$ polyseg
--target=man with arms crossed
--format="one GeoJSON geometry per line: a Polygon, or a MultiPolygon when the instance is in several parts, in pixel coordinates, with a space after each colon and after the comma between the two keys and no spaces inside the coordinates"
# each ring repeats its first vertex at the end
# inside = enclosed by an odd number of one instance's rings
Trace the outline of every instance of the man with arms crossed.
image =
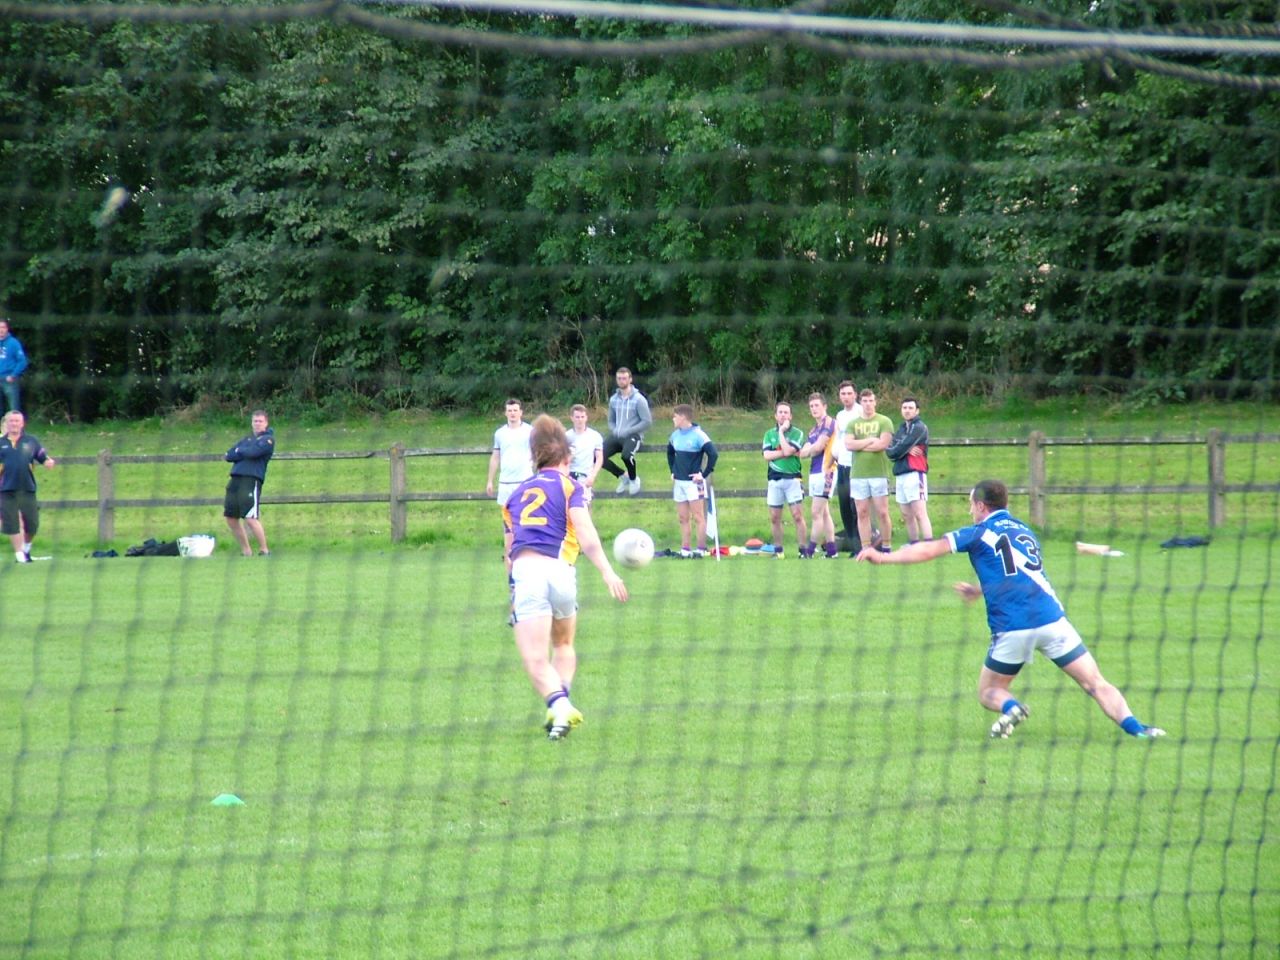
{"type": "Polygon", "coordinates": [[[844,439],[848,424],[861,413],[857,401],[857,389],[851,381],[845,380],[838,385],[838,398],[842,407],[835,414],[835,440],[833,451],[836,461],[836,478],[835,495],[843,526],[845,538],[849,542],[851,551],[850,556],[856,556],[861,544],[850,487],[850,475],[853,459],[851,451],[845,446],[844,439]]]}
{"type": "Polygon", "coordinates": [[[984,596],[992,641],[980,674],[978,697],[983,707],[1000,715],[991,728],[991,737],[1006,739],[1029,714],[1029,707],[1012,697],[1009,690],[1014,677],[1039,649],[1094,699],[1106,715],[1132,737],[1153,738],[1166,735],[1163,729],[1144,725],[1134,717],[1122,693],[1102,676],[1097,664],[1069,620],[1045,574],[1039,541],[1028,527],[1008,513],[1008,488],[997,479],[979,482],[970,494],[969,511],[974,525],[946,534],[943,538],[915,543],[889,555],[868,547],[859,554],[859,561],[902,564],[926,562],[951,553],[967,553],[979,580],[979,586],[962,581],[953,588],[967,603],[984,596]]]}
{"type": "Polygon", "coordinates": [[[645,432],[652,424],[652,416],[647,399],[633,384],[631,370],[621,366],[616,372],[617,389],[610,399],[608,409],[608,423],[610,434],[604,445],[604,469],[619,480],[616,493],[634,495],[640,492],[641,486],[635,458],[645,432]],[[616,466],[610,458],[619,453],[623,468],[616,466]]]}
{"type": "Polygon", "coordinates": [[[927,509],[927,452],[929,437],[928,429],[919,416],[919,406],[916,398],[910,396],[903,399],[900,409],[904,420],[895,432],[885,452],[891,463],[895,482],[895,496],[900,507],[910,543],[932,539],[932,528],[927,509]]]}
{"type": "Polygon", "coordinates": [[[505,507],[512,494],[518,486],[534,474],[531,444],[532,427],[523,421],[522,402],[515,398],[509,398],[504,405],[506,423],[495,430],[486,486],[486,495],[495,496],[495,473],[497,477],[496,498],[499,507],[504,509],[504,559],[509,571],[511,560],[512,529],[506,521],[505,507]]]}
{"type": "Polygon", "coordinates": [[[884,454],[893,434],[893,425],[889,417],[876,413],[876,397],[871,389],[863,389],[860,394],[861,415],[850,421],[844,439],[846,448],[854,453],[850,476],[850,488],[856,511],[859,535],[862,545],[873,545],[886,552],[891,549],[892,530],[888,506],[888,461],[884,454]],[[876,511],[878,532],[873,540],[871,513],[873,506],[876,511]]]}
{"type": "Polygon", "coordinates": [[[835,421],[827,412],[827,405],[822,394],[815,392],[810,395],[808,403],[809,411],[815,422],[800,452],[800,457],[812,457],[809,476],[809,492],[811,500],[811,517],[808,548],[801,550],[801,558],[815,558],[818,542],[824,544],[824,557],[831,559],[838,557],[839,553],[835,540],[834,522],[830,512],[830,503],[836,472],[832,439],[835,434],[835,421]]]}
{"type": "Polygon", "coordinates": [[[584,404],[575,404],[571,409],[571,418],[572,428],[567,434],[571,449],[570,476],[583,486],[584,500],[589,505],[593,495],[593,485],[603,463],[603,438],[599,432],[588,426],[588,411],[584,404]]]}
{"type": "Polygon", "coordinates": [[[32,468],[32,463],[39,463],[51,470],[57,462],[48,455],[38,439],[24,432],[25,418],[21,412],[12,410],[4,417],[3,434],[0,438],[0,529],[10,539],[17,563],[32,563],[30,553],[32,542],[39,528],[39,514],[36,494],[37,486],[32,468]]]}
{"type": "Polygon", "coordinates": [[[244,556],[253,556],[246,528],[253,533],[258,545],[260,555],[269,555],[266,536],[260,517],[260,498],[268,464],[274,453],[274,433],[270,427],[266,410],[258,409],[251,414],[251,434],[240,440],[226,452],[224,459],[233,464],[224,499],[224,517],[244,556]]]}
{"type": "Polygon", "coordinates": [[[781,560],[784,556],[782,521],[782,509],[785,503],[789,508],[795,525],[799,556],[803,559],[808,558],[805,551],[808,535],[802,509],[803,489],[801,482],[802,467],[799,453],[806,439],[802,431],[792,425],[792,411],[789,402],[779,401],[775,406],[775,426],[765,433],[763,438],[762,455],[767,464],[767,496],[775,558],[781,560]]]}

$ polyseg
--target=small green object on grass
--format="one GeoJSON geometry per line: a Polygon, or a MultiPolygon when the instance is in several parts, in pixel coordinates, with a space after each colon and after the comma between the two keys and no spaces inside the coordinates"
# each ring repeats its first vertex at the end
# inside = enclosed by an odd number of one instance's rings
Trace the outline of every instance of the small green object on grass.
{"type": "Polygon", "coordinates": [[[211,805],[218,806],[241,806],[245,805],[243,800],[234,794],[224,793],[217,796],[211,801],[211,805]]]}

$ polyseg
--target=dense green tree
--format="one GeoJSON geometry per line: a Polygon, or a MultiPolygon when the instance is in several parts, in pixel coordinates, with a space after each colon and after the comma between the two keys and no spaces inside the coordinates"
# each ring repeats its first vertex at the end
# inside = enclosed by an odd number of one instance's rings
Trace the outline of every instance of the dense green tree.
{"type": "MultiPolygon", "coordinates": [[[[660,398],[757,402],[831,383],[833,377],[962,378],[974,389],[1074,390],[1091,385],[1157,398],[1275,388],[1278,246],[1275,207],[1280,128],[1275,96],[1149,72],[1124,58],[1027,71],[982,69],[931,59],[897,62],[841,56],[837,48],[775,38],[662,58],[580,58],[434,45],[320,20],[255,26],[13,21],[0,24],[1,301],[29,343],[37,401],[79,417],[142,413],[195,400],[265,398],[317,407],[486,404],[506,394],[597,397],[609,369],[626,362],[660,398]]],[[[639,40],[697,36],[690,28],[411,11],[401,18],[537,37],[639,40]]],[[[860,14],[920,20],[1006,21],[1006,3],[881,2],[860,14]]],[[[1089,25],[1186,27],[1209,12],[1095,3],[1089,25]]],[[[1275,64],[1198,59],[1181,66],[1274,74],[1275,64]]],[[[1261,19],[1263,11],[1232,8],[1235,17],[1261,19]]]]}

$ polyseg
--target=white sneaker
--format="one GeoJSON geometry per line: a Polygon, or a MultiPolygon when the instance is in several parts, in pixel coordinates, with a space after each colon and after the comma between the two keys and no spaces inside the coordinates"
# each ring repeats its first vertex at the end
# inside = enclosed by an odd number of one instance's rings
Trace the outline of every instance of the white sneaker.
{"type": "Polygon", "coordinates": [[[620,495],[629,492],[630,486],[630,479],[624,474],[619,480],[616,489],[616,493],[620,495]]]}
{"type": "Polygon", "coordinates": [[[638,477],[629,483],[629,493],[633,496],[639,493],[641,489],[641,479],[638,477]]]}
{"type": "Polygon", "coordinates": [[[694,557],[695,555],[693,551],[687,548],[681,548],[679,554],[680,557],[686,559],[694,557]]]}
{"type": "Polygon", "coordinates": [[[1018,725],[1029,716],[1029,709],[1023,705],[1016,704],[1006,713],[1002,713],[998,720],[991,726],[990,737],[995,738],[1007,739],[1018,725]]]}

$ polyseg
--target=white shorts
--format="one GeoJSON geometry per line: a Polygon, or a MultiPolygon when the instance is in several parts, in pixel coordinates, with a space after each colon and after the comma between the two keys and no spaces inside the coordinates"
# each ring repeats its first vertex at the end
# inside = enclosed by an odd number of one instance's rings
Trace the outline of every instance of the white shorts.
{"type": "Polygon", "coordinates": [[[500,507],[505,507],[511,496],[524,480],[516,482],[500,482],[497,487],[496,501],[500,507]]]}
{"type": "Polygon", "coordinates": [[[809,495],[813,498],[830,498],[835,478],[834,474],[812,473],[809,476],[809,495]]]}
{"type": "Polygon", "coordinates": [[[685,480],[673,480],[673,500],[677,503],[700,501],[706,497],[706,490],[705,483],[685,480]]]}
{"type": "Polygon", "coordinates": [[[1007,675],[1015,675],[1024,665],[1032,660],[1034,652],[1038,650],[1060,667],[1064,667],[1077,658],[1088,652],[1080,636],[1068,619],[1064,617],[1055,622],[1035,628],[993,634],[985,662],[986,666],[995,672],[1007,675]]]}
{"type": "Polygon", "coordinates": [[[854,478],[850,477],[850,495],[852,500],[864,500],[877,497],[888,497],[888,479],[883,477],[869,478],[854,478]]]}
{"type": "Polygon", "coordinates": [[[577,612],[576,587],[576,568],[562,560],[524,551],[512,564],[512,608],[516,623],[548,615],[559,621],[572,616],[577,612]]]}
{"type": "Polygon", "coordinates": [[[770,479],[767,483],[766,503],[771,508],[779,508],[786,504],[790,505],[799,503],[803,500],[804,490],[799,477],[794,477],[785,479],[770,479]]]}
{"type": "Polygon", "coordinates": [[[917,501],[927,501],[927,475],[918,471],[912,471],[895,477],[895,495],[897,503],[905,505],[917,501]]]}

